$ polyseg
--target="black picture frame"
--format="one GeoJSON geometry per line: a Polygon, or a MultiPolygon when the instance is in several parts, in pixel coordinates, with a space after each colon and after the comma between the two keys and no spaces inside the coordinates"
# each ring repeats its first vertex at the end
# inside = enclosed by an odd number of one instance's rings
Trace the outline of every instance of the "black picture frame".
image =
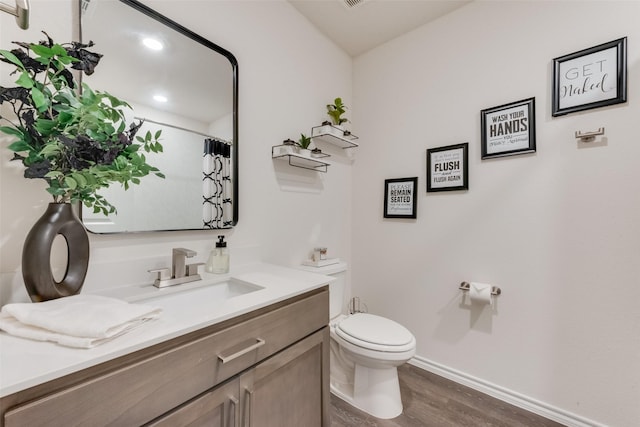
{"type": "Polygon", "coordinates": [[[481,110],[481,158],[485,159],[531,153],[536,151],[535,112],[535,97],[522,100],[486,109],[481,110]]]}
{"type": "Polygon", "coordinates": [[[417,218],[417,198],[416,194],[418,180],[417,176],[408,178],[386,179],[384,193],[384,218],[408,218],[413,219],[417,218]]]}
{"type": "Polygon", "coordinates": [[[455,191],[460,190],[468,190],[469,186],[468,163],[468,143],[458,144],[427,149],[426,166],[427,164],[427,192],[455,191]]]}
{"type": "Polygon", "coordinates": [[[627,38],[623,37],[609,42],[553,59],[552,112],[552,116],[559,116],[575,112],[627,102],[627,38]]]}

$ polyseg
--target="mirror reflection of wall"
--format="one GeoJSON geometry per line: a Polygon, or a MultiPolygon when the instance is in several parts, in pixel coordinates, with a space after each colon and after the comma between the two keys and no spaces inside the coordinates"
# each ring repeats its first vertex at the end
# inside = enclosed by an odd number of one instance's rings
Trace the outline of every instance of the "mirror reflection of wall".
{"type": "Polygon", "coordinates": [[[129,122],[135,117],[144,118],[145,122],[138,135],[143,136],[148,129],[153,133],[162,129],[161,141],[165,151],[160,155],[148,154],[149,163],[159,168],[167,178],[145,177],[139,186],[132,186],[127,191],[113,187],[101,192],[118,210],[118,214],[107,217],[84,210],[81,215],[89,231],[102,233],[219,228],[231,228],[237,221],[237,62],[231,53],[196,35],[133,0],[80,0],[82,41],[94,41],[92,50],[103,55],[95,73],[83,79],[94,89],[111,93],[129,102],[133,108],[129,122]],[[213,174],[212,163],[205,158],[205,139],[227,142],[231,145],[224,170],[219,166],[215,174],[222,181],[211,188],[206,188],[206,177],[213,174]],[[218,194],[214,201],[212,192],[218,194]]]}
{"type": "MultiPolygon", "coordinates": [[[[203,199],[211,199],[218,193],[223,193],[222,189],[217,188],[225,185],[221,176],[222,172],[215,174],[223,166],[217,167],[212,155],[205,156],[207,141],[220,140],[206,135],[146,120],[139,131],[142,135],[148,130],[154,131],[161,130],[164,149],[161,154],[149,153],[145,154],[149,163],[157,167],[165,173],[166,179],[161,179],[155,176],[143,177],[140,186],[132,186],[127,192],[121,187],[111,187],[100,192],[118,208],[118,214],[106,217],[101,213],[83,212],[83,220],[86,226],[96,233],[160,230],[172,230],[177,221],[185,228],[191,229],[208,228],[228,228],[230,224],[229,208],[226,217],[210,207],[211,203],[203,203],[203,199]],[[213,165],[205,169],[206,162],[213,165]],[[201,211],[194,208],[202,206],[201,211]]],[[[229,189],[226,194],[221,196],[220,205],[223,206],[223,200],[229,197],[229,189]]]]}

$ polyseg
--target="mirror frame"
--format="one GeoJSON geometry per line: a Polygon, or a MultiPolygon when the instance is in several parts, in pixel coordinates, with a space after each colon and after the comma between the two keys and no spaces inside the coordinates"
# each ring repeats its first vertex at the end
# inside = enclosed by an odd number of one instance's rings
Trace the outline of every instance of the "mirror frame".
{"type": "MultiPolygon", "coordinates": [[[[123,4],[130,7],[155,20],[169,28],[206,47],[222,55],[228,59],[232,66],[233,92],[233,125],[232,123],[233,139],[232,149],[233,185],[232,193],[233,201],[233,208],[231,228],[237,226],[239,215],[239,188],[238,181],[239,169],[238,128],[238,63],[236,57],[229,51],[214,43],[149,7],[137,0],[118,0],[123,4]]],[[[107,234],[121,234],[142,233],[164,231],[210,231],[223,230],[227,228],[215,229],[206,228],[198,229],[183,229],[136,231],[130,232],[127,231],[107,234]]],[[[81,12],[78,17],[79,27],[79,38],[81,42],[84,42],[83,38],[81,12]]],[[[80,12],[82,7],[82,0],[78,1],[80,12]]],[[[80,217],[82,220],[82,205],[80,205],[80,217]]]]}

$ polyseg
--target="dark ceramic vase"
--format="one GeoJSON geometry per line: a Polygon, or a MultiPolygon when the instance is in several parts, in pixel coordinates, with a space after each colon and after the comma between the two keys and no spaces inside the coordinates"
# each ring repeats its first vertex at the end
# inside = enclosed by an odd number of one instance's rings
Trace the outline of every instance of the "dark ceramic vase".
{"type": "Polygon", "coordinates": [[[72,210],[72,206],[67,203],[50,203],[46,211],[29,232],[24,243],[22,258],[22,270],[25,286],[33,303],[78,294],[82,288],[88,267],[89,253],[89,242],[87,233],[82,223],[72,210]],[[66,271],[64,277],[60,282],[56,281],[53,275],[51,265],[51,251],[54,240],[59,234],[65,238],[68,251],[66,271]]]}

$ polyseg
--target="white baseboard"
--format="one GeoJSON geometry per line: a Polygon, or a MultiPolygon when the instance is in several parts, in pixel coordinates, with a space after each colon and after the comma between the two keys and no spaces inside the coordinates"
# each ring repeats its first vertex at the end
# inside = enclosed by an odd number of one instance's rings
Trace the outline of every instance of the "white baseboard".
{"type": "Polygon", "coordinates": [[[605,427],[607,426],[550,405],[532,398],[472,376],[424,358],[419,356],[416,356],[407,363],[448,379],[498,399],[515,406],[570,427],[605,427]]]}

